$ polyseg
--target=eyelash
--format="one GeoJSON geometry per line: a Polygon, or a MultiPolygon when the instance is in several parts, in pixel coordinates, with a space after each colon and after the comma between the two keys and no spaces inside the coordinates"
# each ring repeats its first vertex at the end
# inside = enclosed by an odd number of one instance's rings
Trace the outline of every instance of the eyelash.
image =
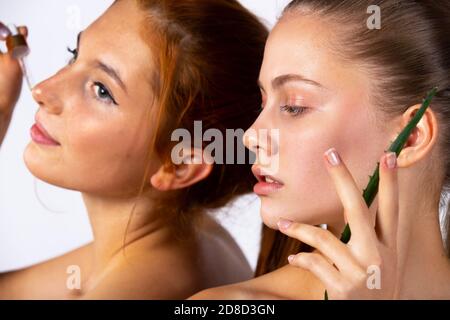
{"type": "Polygon", "coordinates": [[[72,49],[68,47],[67,48],[67,49],[73,56],[69,61],[68,63],[69,65],[75,62],[78,56],[78,49],[76,49],[78,48],[72,49]]]}
{"type": "Polygon", "coordinates": [[[105,97],[100,97],[101,94],[98,92],[96,92],[96,95],[99,100],[108,104],[114,103],[112,104],[118,105],[117,103],[110,92],[106,87],[106,86],[99,82],[94,82],[94,87],[97,87],[104,92],[103,94],[107,96],[105,97]]]}
{"type": "MultiPolygon", "coordinates": [[[[102,93],[96,91],[96,96],[99,100],[108,104],[114,103],[112,104],[118,105],[117,103],[108,89],[100,82],[94,82],[93,86],[98,88],[104,92],[102,93]],[[102,98],[102,97],[99,95],[105,95],[107,96],[102,98]]],[[[76,60],[78,56],[78,49],[72,49],[68,47],[67,49],[73,56],[70,60],[68,64],[70,65],[74,63],[76,60]]]]}
{"type": "Polygon", "coordinates": [[[309,108],[302,106],[297,106],[287,105],[283,105],[285,106],[280,106],[280,111],[282,112],[286,112],[294,117],[301,115],[299,114],[304,114],[309,108]]]}
{"type": "Polygon", "coordinates": [[[259,114],[263,111],[264,107],[262,103],[260,106],[256,111],[257,114],[259,114]]]}

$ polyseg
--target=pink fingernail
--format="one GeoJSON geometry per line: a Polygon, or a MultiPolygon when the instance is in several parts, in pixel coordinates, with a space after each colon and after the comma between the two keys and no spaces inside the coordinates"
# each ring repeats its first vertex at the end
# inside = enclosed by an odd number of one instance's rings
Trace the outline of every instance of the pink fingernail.
{"type": "Polygon", "coordinates": [[[325,157],[326,155],[327,161],[331,164],[329,165],[335,166],[339,165],[341,162],[340,156],[339,155],[335,148],[331,148],[325,152],[325,157]]]}
{"type": "Polygon", "coordinates": [[[11,34],[9,29],[3,24],[0,21],[0,39],[5,39],[11,34]]]}
{"type": "Polygon", "coordinates": [[[294,261],[295,255],[289,255],[288,258],[289,263],[292,263],[293,259],[294,261]]]}
{"type": "Polygon", "coordinates": [[[292,223],[292,221],[284,219],[280,219],[277,224],[280,229],[285,229],[289,228],[289,227],[292,223]]]}
{"type": "Polygon", "coordinates": [[[395,152],[389,152],[385,157],[385,162],[386,166],[390,169],[394,169],[396,166],[397,159],[396,154],[395,152]]]}

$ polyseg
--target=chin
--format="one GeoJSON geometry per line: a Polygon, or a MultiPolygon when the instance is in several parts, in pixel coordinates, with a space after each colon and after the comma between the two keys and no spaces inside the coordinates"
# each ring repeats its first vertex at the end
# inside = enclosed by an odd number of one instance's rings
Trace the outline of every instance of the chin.
{"type": "Polygon", "coordinates": [[[270,228],[276,230],[278,230],[277,222],[279,218],[280,217],[275,218],[274,215],[265,214],[265,212],[261,210],[260,214],[263,222],[264,224],[265,225],[270,228]]]}
{"type": "Polygon", "coordinates": [[[61,179],[62,175],[52,171],[56,169],[54,165],[50,165],[51,162],[52,164],[51,157],[46,156],[48,155],[31,141],[25,149],[23,155],[23,160],[27,168],[32,175],[38,179],[52,185],[58,186],[63,188],[67,188],[61,184],[61,179]]]}
{"type": "Polygon", "coordinates": [[[281,217],[282,218],[289,219],[289,217],[287,217],[282,213],[285,212],[281,206],[278,206],[270,205],[267,203],[269,199],[261,199],[261,203],[260,214],[262,220],[265,225],[270,228],[278,231],[278,227],[277,223],[281,217]]]}
{"type": "Polygon", "coordinates": [[[306,208],[303,208],[299,206],[289,208],[285,206],[274,205],[273,203],[268,203],[271,199],[261,199],[261,204],[260,215],[263,222],[266,226],[272,229],[277,230],[279,229],[277,223],[281,217],[282,218],[305,224],[314,225],[326,224],[328,220],[329,221],[336,217],[327,215],[326,213],[322,214],[318,210],[311,211],[306,208]],[[303,213],[300,216],[299,213],[303,213]]]}

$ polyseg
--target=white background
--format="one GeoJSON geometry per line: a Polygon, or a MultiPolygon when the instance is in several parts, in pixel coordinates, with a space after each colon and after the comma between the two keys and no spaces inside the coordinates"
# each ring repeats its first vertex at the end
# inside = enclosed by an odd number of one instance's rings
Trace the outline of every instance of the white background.
{"type": "MultiPolygon", "coordinates": [[[[32,98],[29,89],[24,85],[21,97],[16,107],[13,119],[7,135],[0,150],[0,272],[23,267],[57,256],[92,241],[92,235],[85,209],[79,193],[51,186],[33,177],[26,168],[22,159],[23,151],[29,140],[29,130],[32,125],[37,106],[32,98]]],[[[29,29],[29,45],[32,51],[27,60],[28,67],[35,84],[51,76],[68,62],[69,54],[65,47],[75,47],[78,32],[84,29],[106,10],[113,0],[0,0],[0,22],[27,25],[29,29]],[[79,21],[73,18],[79,13],[79,21]]],[[[254,268],[259,247],[260,218],[259,213],[259,200],[254,196],[248,196],[239,201],[232,207],[219,213],[220,219],[239,243],[254,268]]],[[[270,27],[274,24],[278,15],[288,0],[241,0],[242,3],[260,17],[270,27]]],[[[4,46],[0,44],[0,49],[5,50],[4,46]]]]}

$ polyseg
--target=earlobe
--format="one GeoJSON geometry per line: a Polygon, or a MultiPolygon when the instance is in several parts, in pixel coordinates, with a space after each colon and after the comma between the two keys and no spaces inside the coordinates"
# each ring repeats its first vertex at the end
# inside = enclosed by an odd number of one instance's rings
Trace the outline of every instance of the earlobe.
{"type": "Polygon", "coordinates": [[[156,173],[151,176],[150,181],[151,185],[156,189],[160,191],[164,191],[171,190],[174,178],[174,173],[166,166],[161,166],[156,173]]]}
{"type": "MultiPolygon", "coordinates": [[[[428,108],[421,119],[413,130],[399,155],[397,161],[398,167],[408,167],[415,163],[424,157],[430,154],[436,141],[438,128],[436,116],[432,109],[428,108]]],[[[406,126],[420,107],[422,105],[416,105],[411,107],[404,113],[401,124],[403,128],[400,128],[399,132],[406,126]]]]}

